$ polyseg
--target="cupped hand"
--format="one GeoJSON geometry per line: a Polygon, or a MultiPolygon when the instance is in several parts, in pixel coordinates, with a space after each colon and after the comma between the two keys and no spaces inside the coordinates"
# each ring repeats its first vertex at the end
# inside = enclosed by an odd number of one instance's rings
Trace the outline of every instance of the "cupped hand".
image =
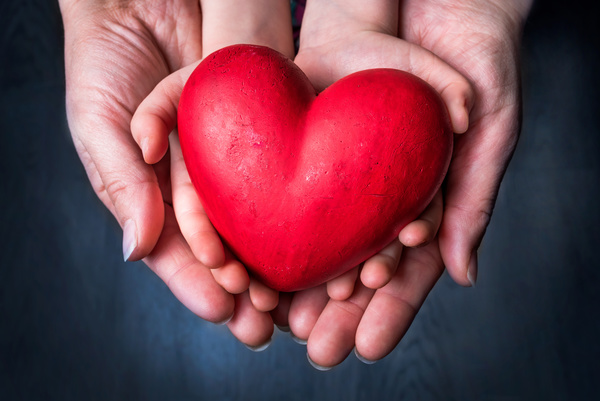
{"type": "Polygon", "coordinates": [[[200,317],[213,322],[225,321],[231,317],[235,307],[233,297],[217,284],[204,264],[196,259],[182,237],[172,211],[168,157],[153,166],[146,164],[130,132],[129,126],[133,113],[145,96],[171,71],[201,57],[201,13],[197,1],[180,0],[166,3],[147,1],[112,1],[104,2],[63,0],[60,4],[65,33],[65,53],[67,108],[68,120],[75,146],[95,192],[124,229],[123,251],[125,260],[137,260],[143,258],[149,266],[169,287],[179,300],[200,317]]]}
{"type": "MultiPolygon", "coordinates": [[[[408,328],[427,295],[444,270],[436,235],[442,219],[443,201],[441,191],[419,218],[405,227],[394,242],[381,252],[365,262],[361,269],[350,272],[320,287],[295,294],[289,307],[288,323],[294,336],[307,341],[308,356],[315,366],[328,367],[340,364],[354,348],[363,360],[377,360],[388,354],[398,343],[408,328]],[[355,280],[360,273],[360,280],[355,280]]],[[[300,40],[300,48],[295,61],[306,73],[317,88],[322,89],[346,75],[369,68],[393,68],[407,71],[427,81],[438,91],[447,106],[455,133],[463,133],[469,127],[469,113],[473,103],[473,91],[466,78],[434,54],[414,44],[398,38],[398,4],[383,0],[370,2],[352,1],[316,0],[308,4],[304,17],[300,40]]]]}
{"type": "Polygon", "coordinates": [[[516,145],[519,131],[521,106],[519,68],[519,49],[522,27],[533,0],[502,0],[496,1],[472,0],[406,0],[401,3],[401,19],[399,33],[402,38],[428,49],[469,79],[473,86],[476,100],[470,116],[470,124],[467,133],[456,138],[454,154],[447,177],[444,213],[439,235],[441,253],[447,270],[456,282],[463,285],[473,285],[477,278],[477,252],[490,219],[501,181],[516,145]]]}
{"type": "MultiPolygon", "coordinates": [[[[139,106],[131,122],[133,137],[142,151],[146,162],[155,163],[163,157],[169,148],[171,163],[171,180],[175,215],[184,238],[196,257],[210,267],[220,267],[212,270],[212,278],[230,293],[235,294],[235,311],[227,326],[237,338],[252,349],[261,350],[268,343],[273,331],[273,321],[269,312],[278,304],[278,293],[255,280],[250,278],[244,268],[222,244],[214,228],[211,224],[195,191],[184,162],[176,130],[177,108],[184,84],[199,62],[198,61],[173,73],[160,82],[139,106]],[[223,267],[218,254],[212,253],[217,247],[227,262],[223,267]]],[[[268,46],[292,57],[293,51],[289,2],[282,0],[262,0],[258,2],[240,4],[234,0],[201,1],[203,13],[201,58],[225,46],[238,43],[255,44],[268,46]],[[267,7],[273,14],[263,13],[267,7]]]]}
{"type": "MultiPolygon", "coordinates": [[[[110,1],[104,2],[64,0],[60,3],[65,32],[65,54],[68,120],[76,148],[96,193],[124,229],[123,251],[125,260],[142,259],[163,280],[182,303],[199,316],[211,322],[229,321],[236,336],[248,346],[259,346],[267,342],[273,332],[273,324],[250,313],[244,313],[230,292],[243,292],[250,284],[243,266],[228,256],[199,210],[192,210],[190,216],[200,222],[192,249],[182,234],[172,206],[174,195],[185,205],[186,187],[180,183],[185,180],[179,172],[177,154],[166,154],[167,138],[159,138],[157,142],[141,133],[141,152],[129,130],[134,110],[167,74],[202,58],[203,47],[202,26],[209,16],[201,12],[198,0],[178,0],[170,2],[138,1],[110,1]],[[248,327],[258,328],[254,330],[243,330],[248,327]],[[217,271],[209,269],[221,266],[217,271]]],[[[211,43],[216,39],[204,38],[204,42],[211,43]]]]}
{"type": "MultiPolygon", "coordinates": [[[[315,0],[306,8],[300,40],[300,48],[295,61],[306,73],[317,89],[321,90],[337,80],[356,71],[373,68],[393,68],[407,71],[427,81],[439,92],[448,107],[454,132],[463,133],[469,125],[469,112],[473,102],[473,93],[469,82],[460,74],[432,53],[416,45],[398,38],[398,5],[382,0],[367,3],[356,1],[315,0]]],[[[442,198],[439,194],[419,219],[405,227],[399,236],[399,240],[392,243],[380,253],[364,263],[359,274],[363,284],[372,289],[382,288],[389,281],[398,265],[403,246],[423,246],[435,237],[441,220],[442,198]]],[[[328,294],[339,301],[351,295],[359,267],[328,283],[328,294]]]]}

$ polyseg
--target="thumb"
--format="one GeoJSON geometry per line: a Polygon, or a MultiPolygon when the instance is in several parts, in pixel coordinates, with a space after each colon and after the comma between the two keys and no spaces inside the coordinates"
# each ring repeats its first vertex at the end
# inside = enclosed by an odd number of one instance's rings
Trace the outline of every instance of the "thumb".
{"type": "Polygon", "coordinates": [[[177,109],[182,90],[188,78],[201,61],[198,61],[171,74],[162,80],[141,103],[136,110],[131,121],[131,131],[135,141],[141,149],[145,162],[153,164],[162,159],[168,148],[168,136],[176,126],[177,120],[177,109]]]}
{"type": "Polygon", "coordinates": [[[487,116],[477,121],[472,126],[467,133],[456,138],[453,158],[447,175],[444,213],[439,235],[440,252],[450,276],[460,285],[474,285],[477,279],[478,259],[478,250],[490,220],[500,185],[518,138],[518,121],[516,108],[509,107],[487,116]]]}
{"type": "MultiPolygon", "coordinates": [[[[149,254],[154,247],[161,233],[164,221],[164,208],[162,195],[154,169],[143,161],[138,148],[125,127],[120,127],[116,124],[106,124],[111,120],[105,117],[109,112],[102,113],[98,112],[91,113],[78,111],[76,106],[71,106],[69,112],[69,122],[75,145],[94,190],[103,203],[116,218],[123,229],[123,260],[138,260],[149,254]]],[[[74,103],[67,101],[68,105],[74,103]]]]}
{"type": "Polygon", "coordinates": [[[469,115],[474,102],[474,91],[468,80],[441,59],[429,51],[417,45],[395,37],[383,34],[378,34],[383,53],[388,60],[384,60],[384,64],[379,67],[385,67],[387,63],[391,68],[403,70],[417,76],[427,82],[439,93],[447,107],[452,124],[453,132],[458,133],[464,133],[469,127],[469,115]]]}

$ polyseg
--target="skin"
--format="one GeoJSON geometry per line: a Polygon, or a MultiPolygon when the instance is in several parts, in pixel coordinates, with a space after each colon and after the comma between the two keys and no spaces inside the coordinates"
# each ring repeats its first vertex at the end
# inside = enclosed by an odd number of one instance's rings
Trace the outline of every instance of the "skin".
{"type": "MultiPolygon", "coordinates": [[[[176,135],[170,135],[175,126],[179,98],[185,82],[198,63],[194,63],[177,71],[159,83],[139,106],[131,122],[131,128],[133,137],[140,147],[147,162],[154,163],[167,152],[167,137],[170,143],[173,201],[174,208],[182,232],[195,254],[212,250],[216,256],[222,247],[195,193],[181,156],[179,141],[176,135]],[[144,147],[144,143],[155,144],[151,147],[144,147]]],[[[251,302],[243,302],[244,307],[237,309],[229,327],[239,339],[246,338],[252,332],[258,337],[267,338],[272,332],[272,327],[267,329],[266,319],[254,312],[265,312],[274,310],[271,315],[277,316],[282,326],[287,326],[287,302],[278,303],[278,294],[258,281],[250,279],[248,295],[251,302]],[[237,319],[238,314],[242,312],[255,318],[237,319]]],[[[214,14],[215,27],[220,33],[220,40],[215,48],[204,46],[203,53],[204,57],[221,46],[239,43],[251,43],[269,46],[292,58],[294,52],[291,48],[267,40],[281,35],[265,35],[262,40],[250,41],[245,33],[237,29],[238,21],[230,18],[232,10],[226,12],[226,8],[221,8],[223,15],[214,14]]],[[[365,262],[367,272],[372,271],[372,274],[365,274],[365,279],[372,287],[378,288],[389,282],[398,265],[402,248],[399,241],[395,241],[382,252],[365,262]]],[[[420,219],[406,227],[400,235],[415,245],[424,245],[434,237],[441,217],[438,212],[438,208],[429,207],[420,219]]],[[[346,281],[344,285],[333,284],[332,291],[341,290],[333,296],[342,299],[348,298],[352,292],[358,267],[338,280],[346,281]]],[[[213,270],[216,280],[226,288],[239,287],[244,275],[236,270],[228,275],[229,282],[223,282],[220,276],[223,268],[213,270]]],[[[210,26],[207,18],[203,28],[206,36],[210,26]]],[[[441,193],[431,205],[441,205],[441,193]]],[[[208,10],[204,8],[205,18],[208,10]]],[[[454,77],[460,76],[454,72],[454,77]]]]}
{"type": "MultiPolygon", "coordinates": [[[[204,53],[220,45],[220,26],[202,22],[223,20],[223,12],[234,12],[235,28],[247,33],[244,41],[261,42],[264,37],[275,38],[270,44],[288,52],[292,51],[291,29],[282,34],[281,29],[290,25],[289,4],[281,1],[269,6],[278,18],[269,18],[249,11],[238,5],[233,11],[203,1],[201,14],[199,1],[176,0],[171,2],[145,1],[60,1],[65,31],[65,54],[68,120],[75,146],[93,187],[98,196],[124,229],[124,259],[129,260],[143,260],[168,286],[181,302],[200,317],[211,322],[229,321],[231,331],[241,341],[250,346],[258,346],[267,342],[272,335],[273,325],[270,315],[245,306],[249,304],[236,299],[248,298],[249,278],[243,266],[227,254],[202,211],[191,198],[192,192],[176,151],[165,154],[168,137],[141,137],[141,151],[131,134],[130,127],[133,114],[143,100],[159,82],[171,73],[201,59],[204,53]],[[177,224],[175,209],[193,223],[198,223],[193,230],[177,224]],[[253,322],[255,330],[243,329],[246,321],[253,322]]],[[[265,290],[255,297],[259,310],[272,308],[277,294],[265,290]]],[[[168,121],[153,120],[156,124],[164,126],[168,121]]],[[[142,119],[139,130],[147,129],[142,119]]]]}
{"type": "MultiPolygon", "coordinates": [[[[453,112],[453,108],[462,104],[470,109],[470,124],[464,135],[457,136],[454,155],[445,189],[445,202],[439,235],[424,247],[404,249],[398,268],[388,284],[374,291],[367,291],[360,282],[350,297],[343,301],[331,298],[325,305],[323,299],[313,292],[310,297],[295,295],[289,310],[289,324],[294,334],[307,341],[308,355],[313,364],[326,368],[334,366],[344,360],[353,348],[362,360],[372,361],[379,360],[393,350],[408,328],[425,298],[441,274],[445,265],[456,282],[463,285],[474,285],[477,275],[476,253],[490,218],[499,185],[517,140],[519,128],[519,111],[518,46],[522,26],[531,2],[437,1],[429,0],[396,2],[382,1],[377,9],[364,10],[358,4],[343,11],[340,1],[314,0],[307,8],[301,39],[301,49],[295,61],[303,66],[313,81],[325,85],[359,67],[393,65],[408,70],[429,81],[442,95],[450,111],[456,133],[466,127],[460,113],[453,112]],[[471,88],[453,85],[436,84],[436,80],[451,77],[449,68],[467,78],[471,88]],[[406,43],[420,46],[436,55],[446,66],[438,64],[425,54],[406,43]],[[322,15],[349,16],[349,20],[328,21],[318,21],[322,15]],[[335,30],[345,30],[336,37],[324,35],[335,30]],[[393,36],[398,36],[408,41],[403,44],[393,36]],[[400,15],[396,22],[388,15],[400,15]],[[309,28],[314,21],[317,28],[309,28]]],[[[365,283],[365,272],[363,268],[360,279],[365,283]]],[[[407,241],[407,235],[400,234],[401,241],[407,241]]],[[[434,215],[442,216],[438,208],[434,215]]]]}
{"type": "MultiPolygon", "coordinates": [[[[196,1],[152,2],[61,2],[65,32],[68,116],[74,142],[97,195],[125,229],[124,249],[127,260],[143,259],[185,305],[202,318],[215,322],[231,319],[228,326],[239,340],[254,348],[269,342],[274,323],[291,329],[298,338],[307,340],[309,358],[318,365],[329,367],[338,364],[354,349],[367,360],[378,360],[394,349],[445,266],[459,284],[473,283],[476,277],[475,252],[488,222],[501,178],[517,140],[519,106],[517,60],[520,29],[529,8],[529,2],[405,1],[401,3],[386,1],[341,6],[332,1],[312,0],[308,6],[297,60],[318,88],[358,68],[396,66],[410,71],[430,82],[440,92],[449,109],[455,132],[469,131],[457,140],[457,149],[448,180],[443,219],[440,194],[420,219],[410,224],[386,250],[336,282],[292,295],[283,293],[277,308],[268,314],[277,301],[277,294],[250,281],[242,266],[227,255],[200,205],[192,199],[189,178],[185,176],[175,136],[168,136],[174,124],[176,100],[189,71],[182,69],[220,46],[241,42],[267,45],[289,55],[292,36],[272,18],[245,10],[236,2],[228,2],[229,8],[202,2],[203,16],[196,1]],[[195,224],[178,224],[176,213],[195,224]],[[325,32],[342,32],[326,40],[325,32]],[[183,71],[160,83],[172,71],[183,71]],[[331,19],[318,18],[323,11],[331,19]],[[152,95],[137,108],[154,87],[152,95]],[[229,17],[230,27],[222,27],[229,17]],[[165,153],[169,139],[171,151],[165,153]],[[439,237],[434,236],[441,223],[439,237]],[[402,245],[421,247],[404,249],[402,245]]],[[[280,13],[282,21],[289,21],[289,9],[280,13]]],[[[269,11],[282,10],[270,4],[269,11]]]]}

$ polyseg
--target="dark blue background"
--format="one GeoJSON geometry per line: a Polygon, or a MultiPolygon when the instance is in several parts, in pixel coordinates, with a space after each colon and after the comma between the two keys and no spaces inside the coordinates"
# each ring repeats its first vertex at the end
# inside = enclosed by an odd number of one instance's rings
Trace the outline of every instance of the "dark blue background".
{"type": "Polygon", "coordinates": [[[482,249],[479,284],[473,289],[458,288],[445,274],[431,294],[401,345],[386,359],[370,367],[351,357],[332,372],[316,372],[306,361],[305,348],[278,331],[269,350],[256,355],[237,342],[225,328],[201,322],[175,300],[163,283],[141,264],[126,264],[121,261],[121,232],[93,194],[70,140],[65,118],[61,19],[54,0],[3,0],[0,9],[0,400],[321,400],[585,400],[600,399],[600,264],[596,253],[600,247],[598,192],[600,159],[599,32],[596,11],[591,2],[539,1],[527,25],[523,51],[524,123],[520,144],[501,188],[495,214],[482,249]]]}

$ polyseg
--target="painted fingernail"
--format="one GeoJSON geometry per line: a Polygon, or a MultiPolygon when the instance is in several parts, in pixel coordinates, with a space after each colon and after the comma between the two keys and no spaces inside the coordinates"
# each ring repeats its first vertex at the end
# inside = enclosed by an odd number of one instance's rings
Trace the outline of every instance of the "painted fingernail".
{"type": "Polygon", "coordinates": [[[311,366],[317,370],[322,371],[328,371],[332,369],[332,367],[328,367],[320,365],[313,361],[307,353],[307,359],[311,366]]]}
{"type": "Polygon", "coordinates": [[[128,219],[124,224],[123,233],[123,255],[124,261],[128,261],[131,255],[137,246],[137,241],[136,224],[132,219],[128,219]]]}
{"type": "Polygon", "coordinates": [[[307,344],[307,340],[304,340],[300,338],[295,335],[294,334],[294,333],[290,331],[290,335],[293,341],[301,345],[305,345],[307,344]]]}
{"type": "Polygon", "coordinates": [[[367,359],[358,353],[358,352],[355,347],[354,351],[356,358],[363,363],[369,365],[375,364],[378,361],[376,360],[371,360],[367,359]]]}
{"type": "Polygon", "coordinates": [[[266,343],[256,346],[252,346],[245,344],[244,345],[250,350],[254,352],[261,352],[265,350],[271,345],[272,341],[272,339],[269,339],[266,343]]]}
{"type": "Polygon", "coordinates": [[[477,250],[474,250],[471,255],[471,256],[467,270],[467,277],[472,287],[474,287],[476,283],[477,279],[478,267],[478,254],[477,250]]]}

